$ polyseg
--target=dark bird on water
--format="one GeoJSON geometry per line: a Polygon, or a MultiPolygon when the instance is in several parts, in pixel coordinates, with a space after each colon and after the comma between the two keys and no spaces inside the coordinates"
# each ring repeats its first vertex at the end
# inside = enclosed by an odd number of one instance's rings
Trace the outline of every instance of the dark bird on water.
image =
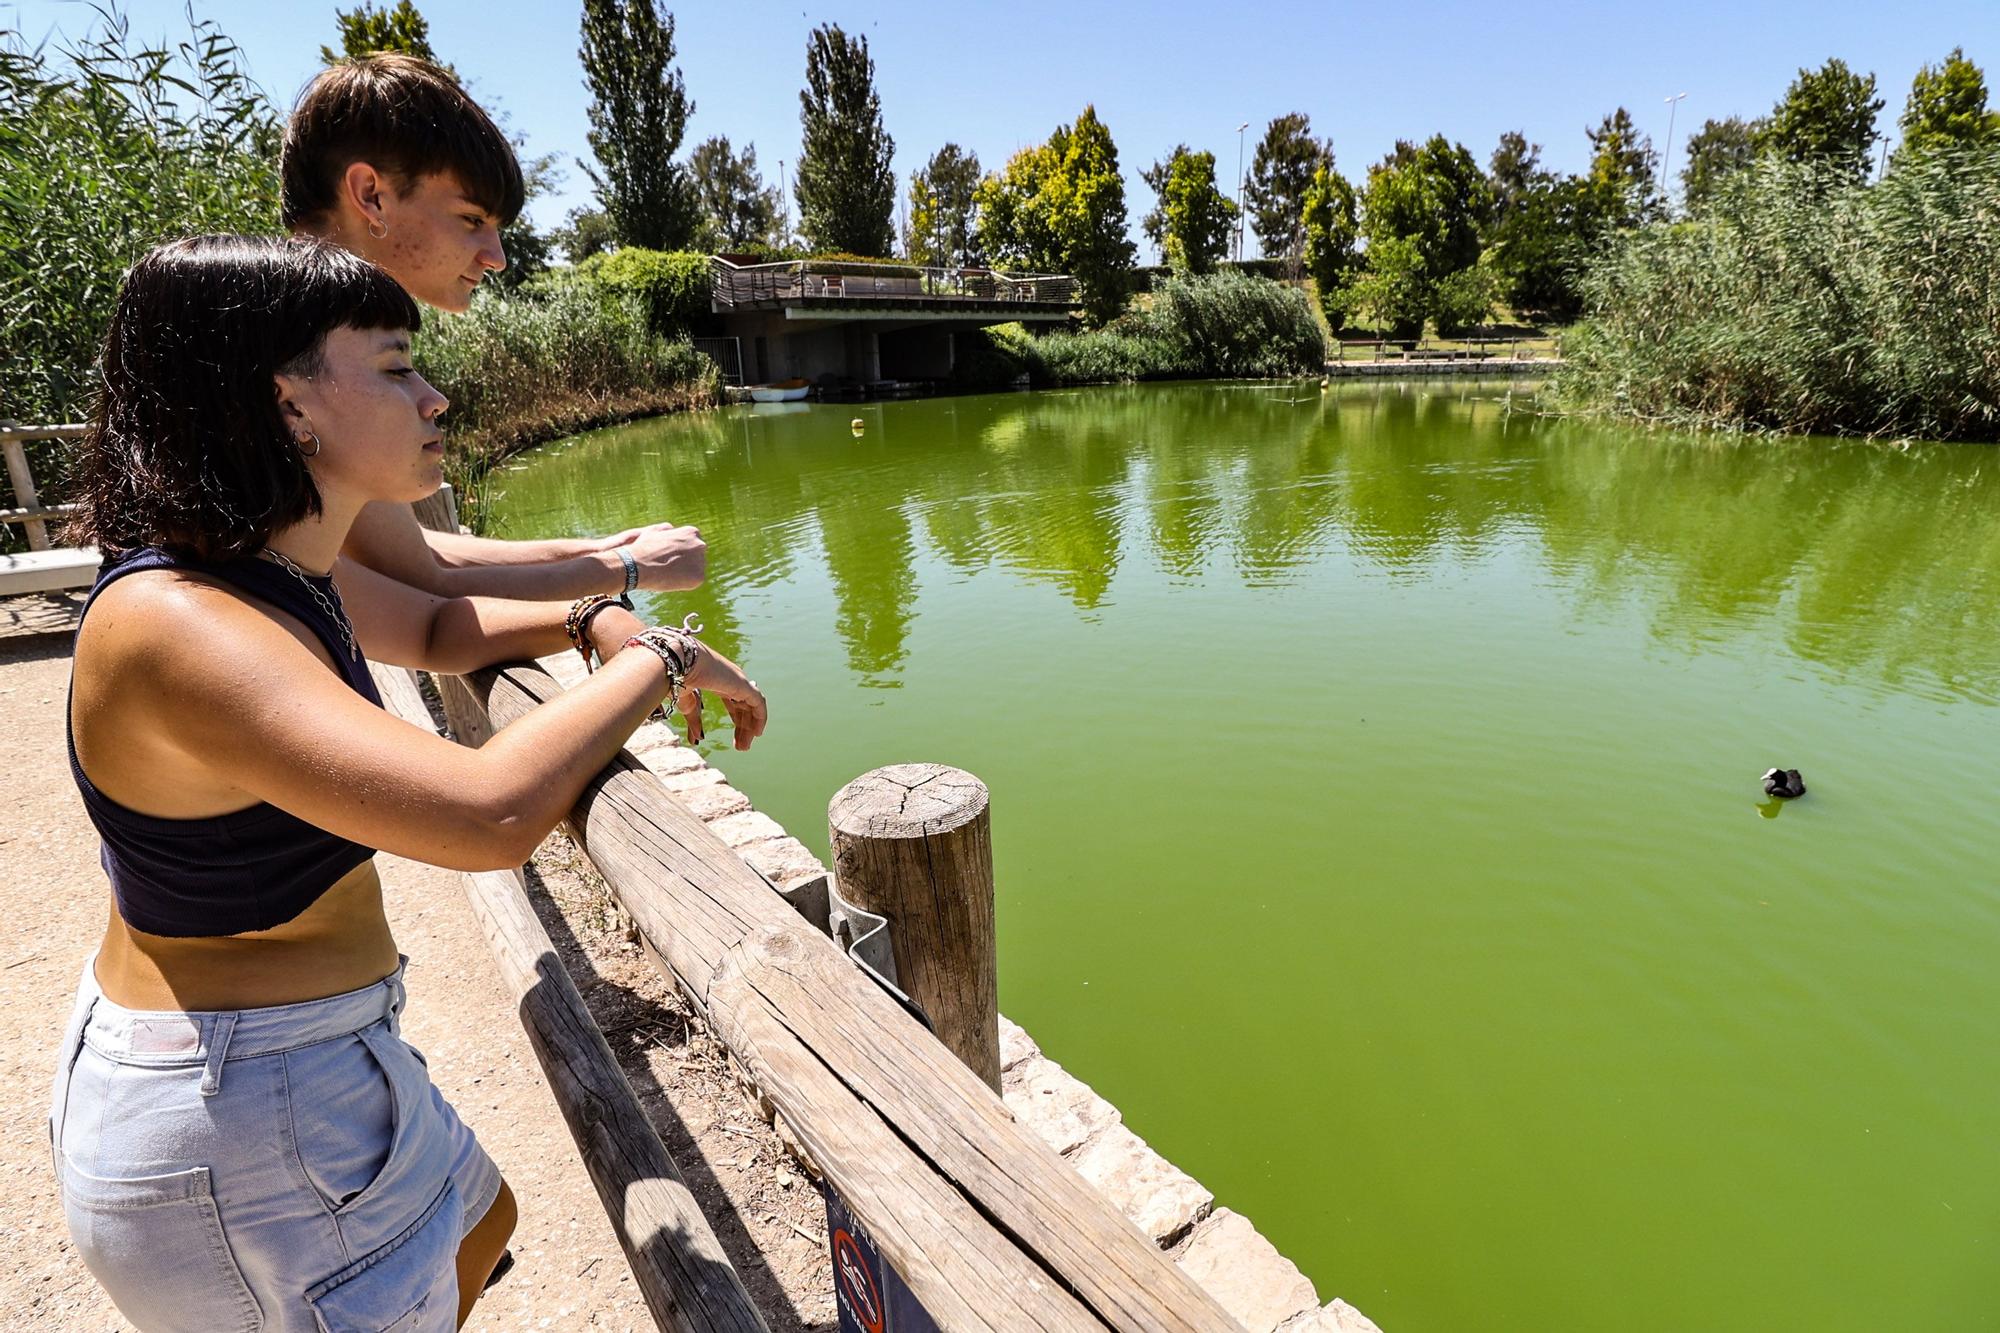
{"type": "Polygon", "coordinates": [[[1807,790],[1798,770],[1784,770],[1773,767],[1762,776],[1763,789],[1768,796],[1784,799],[1791,799],[1804,795],[1807,790]]]}

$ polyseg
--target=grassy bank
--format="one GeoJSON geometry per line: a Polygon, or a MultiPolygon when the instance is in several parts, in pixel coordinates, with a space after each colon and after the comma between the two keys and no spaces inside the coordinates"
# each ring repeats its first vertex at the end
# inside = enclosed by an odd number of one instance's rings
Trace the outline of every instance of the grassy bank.
{"type": "Polygon", "coordinates": [[[1557,401],[1569,408],[1687,427],[2000,441],[2000,155],[1973,150],[1900,163],[1876,186],[1841,184],[1810,168],[1767,163],[1745,171],[1702,219],[1644,229],[1628,237],[1586,274],[1589,316],[1563,341],[1566,364],[1555,381],[1557,401]]]}

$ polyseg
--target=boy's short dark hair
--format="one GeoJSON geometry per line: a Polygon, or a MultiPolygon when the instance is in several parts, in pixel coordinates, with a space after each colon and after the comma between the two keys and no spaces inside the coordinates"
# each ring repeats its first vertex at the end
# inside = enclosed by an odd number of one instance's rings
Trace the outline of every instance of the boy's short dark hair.
{"type": "Polygon", "coordinates": [[[413,299],[386,272],[351,252],[320,240],[222,235],[177,240],[154,249],[130,269],[116,301],[102,359],[102,391],[74,465],[73,480],[81,507],[69,536],[112,552],[155,545],[211,562],[254,554],[274,531],[321,512],[321,497],[279,405],[275,375],[319,373],[327,334],[338,327],[417,331],[422,320],[413,299]]]}
{"type": "Polygon", "coordinates": [[[456,178],[468,199],[505,223],[514,221],[524,205],[523,178],[512,146],[491,119],[449,73],[428,62],[398,53],[380,53],[337,63],[316,76],[300,96],[287,125],[281,157],[281,213],[286,228],[299,229],[327,219],[336,205],[342,174],[354,162],[366,162],[390,175],[399,193],[406,193],[423,176],[446,171],[456,178]]]}

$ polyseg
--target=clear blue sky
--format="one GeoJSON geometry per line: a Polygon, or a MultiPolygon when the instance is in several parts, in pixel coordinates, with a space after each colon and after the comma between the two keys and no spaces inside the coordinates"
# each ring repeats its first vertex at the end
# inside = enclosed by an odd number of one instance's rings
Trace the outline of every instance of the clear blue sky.
{"type": "MultiPolygon", "coordinates": [[[[755,144],[767,180],[796,158],[806,33],[828,20],[869,38],[900,180],[947,140],[971,149],[990,170],[1093,102],[1117,139],[1133,224],[1153,202],[1137,171],[1178,141],[1215,152],[1222,181],[1236,177],[1237,125],[1248,120],[1245,159],[1270,117],[1300,109],[1334,145],[1339,167],[1355,180],[1399,138],[1441,132],[1466,144],[1483,163],[1503,130],[1523,129],[1553,167],[1575,171],[1586,161],[1585,127],[1622,103],[1660,146],[1666,142],[1666,94],[1686,92],[1675,125],[1676,150],[1706,117],[1765,112],[1800,68],[1836,56],[1878,77],[1883,130],[1892,131],[1915,71],[1959,45],[1992,76],[2000,72],[2000,0],[1818,1],[1698,0],[1615,6],[1599,0],[1463,3],[1459,0],[1314,0],[1308,3],[1103,5],[1081,0],[1016,0],[1007,4],[859,2],[829,9],[808,1],[710,0],[677,6],[679,62],[696,108],[683,151],[712,133],[755,144]]],[[[420,0],[435,46],[488,105],[503,108],[534,151],[560,153],[568,176],[561,191],[532,210],[543,226],[589,200],[590,183],[572,159],[588,152],[574,0],[420,0]]],[[[252,74],[279,101],[288,105],[333,37],[335,0],[194,0],[197,14],[215,19],[245,50],[252,74]]],[[[91,14],[79,0],[0,0],[0,22],[36,40],[53,30],[82,32],[91,14]]],[[[130,0],[135,36],[184,32],[181,0],[130,0]]]]}

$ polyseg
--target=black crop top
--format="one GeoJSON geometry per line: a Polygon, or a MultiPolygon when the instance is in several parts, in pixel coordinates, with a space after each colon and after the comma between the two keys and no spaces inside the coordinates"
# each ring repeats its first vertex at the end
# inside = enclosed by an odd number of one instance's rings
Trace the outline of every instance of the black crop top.
{"type": "MultiPolygon", "coordinates": [[[[101,862],[109,878],[119,912],[130,926],[150,934],[181,937],[225,936],[271,928],[296,918],[346,873],[374,855],[371,849],[330,833],[266,802],[213,818],[169,819],[141,814],[117,804],[94,788],[78,761],[72,732],[69,737],[70,767],[90,818],[102,838],[101,862]]],[[[214,564],[181,558],[151,547],[108,556],[83,611],[86,616],[97,595],[117,579],[144,570],[175,567],[215,578],[297,618],[319,637],[351,688],[378,707],[381,701],[361,653],[350,653],[339,625],[295,574],[265,559],[249,558],[214,564]]],[[[332,604],[332,579],[307,577],[332,604]]]]}

